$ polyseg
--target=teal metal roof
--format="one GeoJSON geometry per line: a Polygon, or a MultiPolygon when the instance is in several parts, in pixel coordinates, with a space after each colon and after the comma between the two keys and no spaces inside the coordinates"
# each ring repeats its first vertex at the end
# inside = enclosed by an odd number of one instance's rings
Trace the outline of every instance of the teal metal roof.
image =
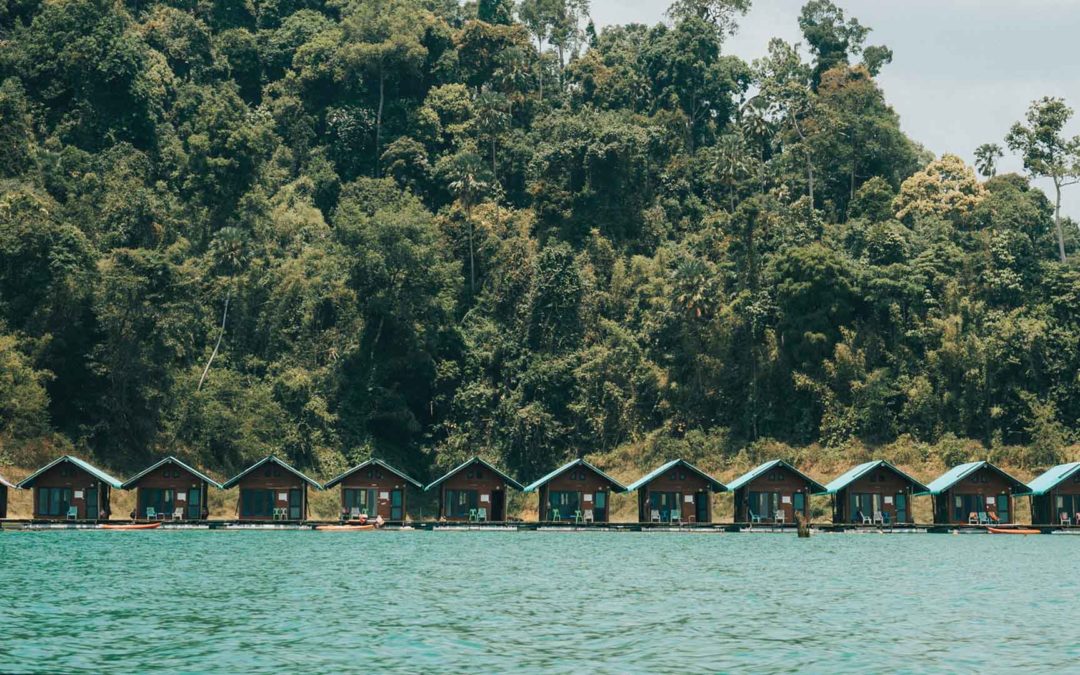
{"type": "Polygon", "coordinates": [[[653,480],[661,476],[669,470],[677,466],[682,466],[704,478],[710,485],[715,492],[722,492],[728,489],[725,485],[708,474],[682,459],[676,459],[666,463],[626,487],[628,491],[636,491],[653,480]]]}
{"type": "Polygon", "coordinates": [[[123,489],[129,489],[145,476],[165,464],[170,463],[180,467],[216,488],[221,489],[223,486],[213,479],[201,472],[195,469],[173,456],[168,456],[159,461],[128,480],[122,485],[123,489]]]}
{"type": "Polygon", "coordinates": [[[352,474],[370,465],[377,465],[396,475],[419,488],[423,488],[422,484],[380,459],[372,458],[348,470],[324,484],[324,489],[330,489],[352,474]]]}
{"type": "Polygon", "coordinates": [[[1069,478],[1080,471],[1080,461],[1055,466],[1040,475],[1027,484],[1031,494],[1036,495],[1041,495],[1045,494],[1063,481],[1069,478]]]}
{"type": "Polygon", "coordinates": [[[237,485],[242,478],[266,463],[272,463],[277,465],[301,479],[318,490],[324,489],[320,484],[296,469],[272,455],[270,455],[249,467],[239,474],[230,479],[221,485],[222,489],[229,489],[237,485]]]}
{"type": "Polygon", "coordinates": [[[68,455],[60,457],[32,474],[19,483],[17,487],[22,488],[32,487],[38,477],[50,469],[59,464],[65,462],[70,463],[88,473],[102,482],[107,484],[116,489],[122,489],[122,484],[119,480],[79,458],[68,455]]]}
{"type": "Polygon", "coordinates": [[[1028,487],[1017,479],[1006,473],[987,461],[976,461],[959,465],[950,469],[929,484],[924,491],[916,494],[924,494],[937,495],[947,490],[962,479],[983,468],[988,468],[997,473],[1013,484],[1014,492],[1016,487],[1022,488],[1018,493],[1026,493],[1028,487]]]}
{"type": "Polygon", "coordinates": [[[915,494],[923,493],[927,487],[885,460],[873,460],[854,467],[824,486],[825,490],[814,494],[834,494],[843,489],[853,482],[872,470],[879,467],[886,467],[912,484],[913,489],[915,494]]]}
{"type": "Polygon", "coordinates": [[[0,476],[0,486],[3,486],[9,488],[17,489],[15,485],[6,480],[1,474],[0,476]]]}
{"type": "Polygon", "coordinates": [[[783,460],[778,459],[762,464],[734,480],[732,483],[728,484],[727,489],[731,491],[737,490],[770,470],[779,466],[787,469],[809,483],[812,493],[817,493],[824,492],[827,488],[816,481],[807,476],[790,464],[783,460]]]}
{"type": "Polygon", "coordinates": [[[558,468],[524,488],[523,492],[528,493],[533,492],[543,485],[549,482],[566,471],[578,466],[584,466],[610,483],[613,487],[615,492],[625,492],[629,489],[598,468],[583,459],[576,459],[558,468]]]}
{"type": "Polygon", "coordinates": [[[469,466],[478,462],[498,475],[508,484],[518,490],[524,489],[520,483],[481,458],[474,456],[456,467],[424,488],[425,491],[430,490],[469,466]]]}

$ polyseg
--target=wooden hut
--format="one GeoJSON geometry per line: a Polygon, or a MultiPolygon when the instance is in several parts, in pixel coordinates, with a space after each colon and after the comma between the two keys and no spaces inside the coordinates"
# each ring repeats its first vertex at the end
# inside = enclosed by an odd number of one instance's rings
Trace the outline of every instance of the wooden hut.
{"type": "Polygon", "coordinates": [[[807,476],[783,460],[774,460],[762,464],[734,480],[726,488],[734,494],[735,521],[741,523],[770,522],[795,523],[796,514],[800,514],[808,522],[810,518],[810,495],[825,491],[825,487],[807,476]]]}
{"type": "Polygon", "coordinates": [[[1027,484],[1031,498],[1032,524],[1044,524],[1080,526],[1080,461],[1054,466],[1027,484]]]}
{"type": "Polygon", "coordinates": [[[916,494],[925,493],[926,487],[885,460],[874,460],[854,467],[825,486],[824,490],[814,494],[831,494],[833,505],[833,524],[850,523],[910,524],[914,523],[911,498],[916,494]]]}
{"type": "Polygon", "coordinates": [[[930,483],[922,494],[932,495],[933,501],[934,523],[939,524],[1002,524],[1012,522],[1014,513],[1013,494],[1026,494],[1027,486],[987,461],[976,461],[954,467],[930,483]]]}
{"type": "Polygon", "coordinates": [[[525,493],[539,492],[539,521],[562,521],[591,522],[605,523],[609,521],[610,503],[610,494],[625,492],[627,488],[596,467],[582,459],[577,459],[560,467],[524,488],[525,493]]]}
{"type": "Polygon", "coordinates": [[[484,460],[474,456],[455,468],[426,487],[425,492],[439,488],[438,507],[439,520],[454,521],[484,520],[500,522],[506,520],[507,488],[522,490],[522,485],[484,460]]]}
{"type": "Polygon", "coordinates": [[[712,522],[712,493],[726,491],[724,484],[682,459],[676,459],[662,465],[628,486],[627,490],[637,492],[639,522],[686,522],[707,523],[712,522]]]}
{"type": "Polygon", "coordinates": [[[362,514],[370,518],[380,516],[387,522],[404,522],[407,511],[407,494],[409,485],[422,489],[422,485],[414,479],[383,461],[374,458],[361,463],[329,481],[324,485],[324,489],[330,489],[337,485],[341,484],[341,512],[343,520],[358,518],[362,514]]]}
{"type": "Polygon", "coordinates": [[[45,520],[86,520],[91,521],[108,520],[110,516],[110,498],[112,489],[122,489],[122,483],[117,479],[86,462],[73,456],[62,456],[29,476],[18,484],[19,488],[33,488],[34,518],[45,520]]]}
{"type": "Polygon", "coordinates": [[[210,486],[221,489],[221,485],[211,478],[174,457],[170,456],[155,463],[127,481],[122,485],[125,490],[136,489],[136,506],[133,518],[181,520],[204,520],[209,516],[208,503],[208,490],[210,486]]]}
{"type": "Polygon", "coordinates": [[[268,456],[224,483],[221,488],[228,489],[238,485],[240,489],[237,510],[238,519],[243,520],[268,521],[272,520],[301,521],[308,519],[308,486],[321,490],[320,484],[274,456],[268,456]]]}
{"type": "Polygon", "coordinates": [[[5,519],[7,516],[8,494],[9,489],[16,489],[15,485],[6,480],[1,474],[0,476],[0,519],[5,519]]]}

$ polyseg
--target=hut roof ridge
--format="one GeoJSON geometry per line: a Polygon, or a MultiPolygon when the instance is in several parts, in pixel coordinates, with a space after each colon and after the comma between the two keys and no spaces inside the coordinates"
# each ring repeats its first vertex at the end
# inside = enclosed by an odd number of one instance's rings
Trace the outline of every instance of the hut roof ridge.
{"type": "Polygon", "coordinates": [[[122,486],[123,489],[130,489],[137,482],[150,473],[166,463],[172,463],[177,465],[216,488],[221,489],[222,485],[202,472],[188,465],[174,456],[170,455],[160,460],[129,479],[122,486]]]}
{"type": "Polygon", "coordinates": [[[1032,495],[1042,495],[1055,487],[1060,483],[1074,474],[1080,469],[1080,462],[1072,462],[1070,463],[1060,464],[1050,468],[1027,484],[1032,495]]]}
{"type": "Polygon", "coordinates": [[[627,491],[636,491],[648,483],[660,476],[667,471],[677,466],[681,465],[696,473],[710,483],[714,492],[722,492],[730,489],[715,478],[683,459],[679,458],[665,463],[634,482],[627,486],[627,491]]]}
{"type": "Polygon", "coordinates": [[[457,466],[425,487],[424,491],[430,490],[475,462],[478,462],[494,472],[510,485],[519,491],[525,488],[517,481],[485,460],[477,456],[473,456],[457,466]]]}
{"type": "Polygon", "coordinates": [[[106,483],[115,489],[122,489],[122,482],[118,479],[92,465],[85,461],[70,455],[63,455],[52,462],[34,472],[29,476],[18,483],[17,488],[32,487],[38,477],[53,467],[61,463],[66,462],[73,464],[96,478],[102,482],[106,483]]]}
{"type": "Polygon", "coordinates": [[[318,482],[312,479],[290,465],[279,459],[274,455],[269,455],[228,480],[221,485],[222,489],[228,489],[238,484],[241,479],[261,466],[267,463],[273,463],[290,472],[318,490],[324,489],[318,482]]]}
{"type": "Polygon", "coordinates": [[[966,463],[953,467],[927,485],[926,490],[915,494],[925,494],[936,495],[945,491],[969,475],[983,468],[988,468],[997,473],[1016,486],[1022,488],[1023,494],[1027,493],[1028,487],[1016,478],[1005,472],[988,461],[982,460],[966,463]]]}
{"type": "Polygon", "coordinates": [[[827,490],[825,486],[811,478],[799,470],[789,463],[781,459],[776,459],[762,464],[739,477],[726,486],[728,490],[733,491],[748,483],[770,470],[778,466],[781,466],[793,472],[810,484],[812,494],[827,490]]]}
{"type": "Polygon", "coordinates": [[[576,466],[583,466],[591,470],[610,482],[616,488],[616,492],[626,492],[628,488],[612,477],[587,461],[583,459],[579,458],[565,464],[547,474],[524,488],[523,492],[528,493],[533,492],[543,485],[552,480],[566,471],[576,466]]]}
{"type": "Polygon", "coordinates": [[[324,484],[323,488],[328,489],[333,487],[354,473],[370,465],[375,465],[380,466],[404,479],[418,488],[423,488],[423,485],[418,481],[380,459],[376,458],[371,458],[347,470],[324,484]]]}
{"type": "Polygon", "coordinates": [[[825,490],[814,494],[835,494],[859,478],[875,468],[883,466],[888,468],[911,483],[916,494],[926,490],[927,486],[916,480],[886,460],[872,460],[855,466],[824,486],[825,490]]]}

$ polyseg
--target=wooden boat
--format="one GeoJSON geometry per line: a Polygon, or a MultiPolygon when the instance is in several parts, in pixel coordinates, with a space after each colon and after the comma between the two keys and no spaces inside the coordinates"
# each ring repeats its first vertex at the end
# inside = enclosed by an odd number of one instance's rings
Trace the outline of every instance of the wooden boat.
{"type": "Polygon", "coordinates": [[[313,529],[320,531],[364,531],[377,529],[375,524],[364,524],[362,525],[318,525],[313,529]]]}
{"type": "Polygon", "coordinates": [[[988,529],[989,533],[994,534],[1032,535],[1036,535],[1041,534],[1041,531],[1036,529],[1018,528],[990,527],[988,529]]]}
{"type": "Polygon", "coordinates": [[[158,521],[159,522],[119,524],[104,524],[100,526],[101,529],[116,530],[147,530],[160,528],[162,523],[158,521]]]}

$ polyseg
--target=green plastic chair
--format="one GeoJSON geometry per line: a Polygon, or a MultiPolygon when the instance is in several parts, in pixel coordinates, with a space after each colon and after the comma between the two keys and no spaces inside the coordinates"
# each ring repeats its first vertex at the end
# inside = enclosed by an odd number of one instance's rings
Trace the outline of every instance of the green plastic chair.
{"type": "Polygon", "coordinates": [[[67,513],[67,519],[73,520],[78,518],[78,510],[77,506],[70,506],[67,513]]]}
{"type": "Polygon", "coordinates": [[[575,524],[580,524],[583,520],[583,515],[581,510],[575,510],[574,514],[574,518],[575,524]]]}
{"type": "Polygon", "coordinates": [[[469,522],[478,522],[478,513],[477,509],[470,509],[468,518],[469,522]]]}
{"type": "Polygon", "coordinates": [[[559,509],[551,509],[551,522],[561,521],[561,514],[559,509]]]}
{"type": "Polygon", "coordinates": [[[156,509],[153,507],[146,507],[146,520],[152,520],[156,519],[157,514],[156,513],[156,509]]]}
{"type": "Polygon", "coordinates": [[[677,508],[673,508],[670,512],[669,517],[669,523],[681,523],[681,510],[677,508]]]}

